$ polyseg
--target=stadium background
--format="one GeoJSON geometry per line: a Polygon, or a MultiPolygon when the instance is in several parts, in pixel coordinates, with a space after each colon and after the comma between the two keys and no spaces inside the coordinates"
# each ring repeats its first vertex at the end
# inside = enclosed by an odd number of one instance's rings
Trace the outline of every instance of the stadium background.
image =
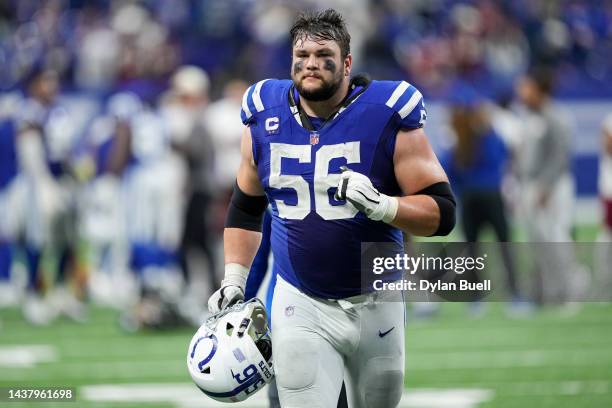
{"type": "MultiPolygon", "coordinates": [[[[64,1],[4,0],[0,6],[0,118],[17,117],[29,80],[46,68],[57,72],[61,86],[59,100],[69,114],[61,133],[68,136],[65,161],[72,181],[69,191],[78,254],[65,288],[58,289],[54,249],[46,250],[41,269],[44,307],[59,312],[28,323],[22,311],[28,301],[24,255],[16,250],[10,276],[3,277],[0,316],[0,387],[66,386],[78,389],[78,407],[183,407],[209,406],[190,383],[184,362],[185,350],[193,330],[181,323],[194,317],[209,293],[211,268],[218,269],[220,264],[189,253],[189,289],[179,290],[183,315],[162,324],[146,324],[147,304],[128,287],[142,271],[126,254],[133,243],[124,241],[118,230],[131,228],[129,222],[107,225],[114,202],[125,198],[99,180],[104,177],[101,148],[108,137],[105,120],[137,110],[147,112],[144,122],[154,123],[141,147],[156,163],[188,158],[173,146],[180,115],[166,107],[194,95],[207,105],[200,108],[206,135],[197,164],[185,171],[185,190],[176,190],[172,179],[157,179],[161,196],[176,195],[177,200],[157,205],[169,224],[165,242],[176,252],[180,244],[189,191],[203,191],[199,208],[207,214],[207,240],[217,256],[223,210],[232,178],[239,138],[238,99],[246,84],[268,77],[287,78],[290,62],[290,46],[287,34],[295,13],[305,8],[335,7],[348,18],[356,69],[379,79],[404,79],[416,85],[425,95],[429,119],[426,130],[436,151],[442,155],[452,144],[448,108],[457,100],[452,91],[457,81],[478,91],[480,99],[491,103],[512,99],[517,79],[532,65],[554,66],[557,82],[555,100],[572,118],[572,170],[577,189],[573,238],[587,244],[606,238],[597,184],[603,120],[612,110],[612,1],[347,1],[258,1],[236,0],[64,1]],[[102,262],[99,251],[110,242],[118,245],[111,252],[121,267],[102,262]],[[201,67],[209,79],[191,69],[179,80],[175,74],[185,65],[201,67]],[[122,109],[111,103],[115,95],[129,96],[122,109]],[[65,298],[82,302],[71,310],[65,298]]],[[[494,303],[474,307],[451,303],[429,310],[412,307],[407,328],[406,393],[401,406],[452,407],[570,406],[575,407],[604,407],[612,404],[612,308],[608,302],[535,307],[519,318],[507,313],[507,304],[494,303]]],[[[526,240],[518,214],[510,212],[514,240],[526,240]]],[[[170,257],[159,264],[180,275],[178,258],[170,257]]],[[[146,214],[155,203],[146,200],[130,214],[146,214]]],[[[595,255],[584,260],[591,273],[598,273],[595,255]]],[[[153,278],[153,285],[174,287],[176,281],[153,278]]],[[[510,210],[521,199],[510,191],[506,196],[510,210]]],[[[266,405],[261,392],[246,406],[266,405]]],[[[159,171],[158,165],[140,161],[144,170],[159,171]]],[[[20,208],[3,207],[10,218],[20,208]]],[[[462,240],[459,227],[450,240],[462,240]]],[[[609,274],[612,267],[603,262],[603,274],[609,274]]],[[[528,270],[519,271],[528,286],[528,270]]],[[[125,174],[112,175],[127,183],[125,174]]],[[[46,402],[39,406],[66,406],[46,402]]],[[[489,232],[483,239],[495,240],[489,232]]]]}

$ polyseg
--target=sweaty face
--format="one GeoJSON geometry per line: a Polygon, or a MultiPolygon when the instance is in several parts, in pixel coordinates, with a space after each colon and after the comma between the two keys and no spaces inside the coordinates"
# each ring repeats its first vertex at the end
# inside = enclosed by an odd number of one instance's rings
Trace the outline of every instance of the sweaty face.
{"type": "Polygon", "coordinates": [[[345,67],[338,44],[334,41],[327,41],[321,40],[308,39],[297,41],[293,48],[292,79],[298,91],[303,98],[313,101],[321,101],[326,100],[333,96],[340,86],[345,75],[345,67]]]}

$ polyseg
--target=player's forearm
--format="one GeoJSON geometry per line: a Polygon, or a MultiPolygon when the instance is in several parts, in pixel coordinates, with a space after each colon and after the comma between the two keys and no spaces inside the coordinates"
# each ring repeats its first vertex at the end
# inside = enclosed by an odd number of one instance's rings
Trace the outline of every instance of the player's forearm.
{"type": "Polygon", "coordinates": [[[239,228],[224,228],[224,256],[225,264],[235,263],[242,265],[249,269],[259,247],[261,240],[262,232],[248,230],[239,228]]]}
{"type": "Polygon", "coordinates": [[[225,228],[224,233],[224,246],[225,268],[224,277],[221,287],[232,286],[239,287],[243,294],[244,292],[251,264],[255,256],[261,240],[261,232],[238,228],[225,228]]]}
{"type": "Polygon", "coordinates": [[[267,205],[267,199],[263,196],[251,196],[243,192],[237,183],[228,207],[228,211],[225,224],[224,237],[225,273],[221,288],[228,286],[237,286],[244,292],[249,271],[252,262],[260,245],[263,214],[267,205]]]}
{"type": "Polygon", "coordinates": [[[456,222],[456,200],[448,182],[442,181],[431,185],[419,191],[412,195],[392,199],[397,201],[397,211],[390,223],[395,226],[405,231],[416,235],[427,236],[437,235],[442,236],[448,235],[454,227],[456,222]]]}
{"type": "Polygon", "coordinates": [[[412,196],[397,197],[398,203],[398,208],[396,216],[390,224],[410,234],[420,236],[431,236],[437,232],[440,222],[440,211],[436,202],[429,195],[410,195],[412,196]]]}

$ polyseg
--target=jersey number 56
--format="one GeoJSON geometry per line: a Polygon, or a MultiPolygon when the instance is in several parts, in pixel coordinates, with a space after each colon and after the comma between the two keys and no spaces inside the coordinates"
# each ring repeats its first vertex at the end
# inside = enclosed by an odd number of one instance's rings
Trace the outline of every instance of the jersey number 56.
{"type": "MultiPolygon", "coordinates": [[[[339,158],[345,158],[348,164],[360,162],[360,141],[344,143],[321,146],[315,155],[314,186],[314,210],[325,220],[352,218],[357,214],[358,210],[352,206],[346,204],[340,205],[331,205],[329,198],[329,189],[337,186],[341,174],[329,173],[329,165],[332,159],[339,158]]],[[[296,145],[281,143],[271,143],[270,169],[269,186],[273,188],[289,188],[295,190],[297,195],[297,205],[288,205],[283,200],[275,199],[279,217],[289,219],[304,219],[311,210],[311,197],[308,183],[301,175],[293,175],[281,174],[281,164],[282,158],[298,159],[299,163],[311,163],[312,145],[296,145]]]]}

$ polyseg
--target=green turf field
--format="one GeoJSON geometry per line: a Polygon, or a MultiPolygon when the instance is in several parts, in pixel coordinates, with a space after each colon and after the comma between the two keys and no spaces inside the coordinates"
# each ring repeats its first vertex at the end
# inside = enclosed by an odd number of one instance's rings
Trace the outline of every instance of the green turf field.
{"type": "MultiPolygon", "coordinates": [[[[473,405],[449,405],[434,398],[445,389],[480,392],[480,407],[612,407],[612,304],[584,304],[580,310],[544,310],[527,319],[511,319],[505,316],[502,304],[487,304],[482,317],[471,318],[464,304],[445,304],[435,318],[425,321],[411,321],[407,328],[406,388],[409,396],[412,389],[419,395],[433,394],[433,400],[417,406],[469,406],[473,405]]],[[[16,309],[0,310],[0,387],[49,386],[75,387],[79,394],[77,403],[55,403],[23,404],[0,402],[0,406],[57,407],[185,407],[199,405],[186,402],[167,402],[168,397],[161,396],[157,403],[105,401],[86,396],[83,387],[98,384],[147,384],[148,389],[165,389],[170,396],[191,390],[184,362],[186,347],[192,333],[188,330],[157,333],[124,334],[117,325],[115,313],[107,310],[93,310],[88,324],[83,325],[61,320],[47,328],[33,328],[25,323],[16,309]]],[[[198,406],[205,407],[205,397],[193,394],[203,402],[198,406]]],[[[115,392],[96,389],[103,394],[115,392]]]]}

